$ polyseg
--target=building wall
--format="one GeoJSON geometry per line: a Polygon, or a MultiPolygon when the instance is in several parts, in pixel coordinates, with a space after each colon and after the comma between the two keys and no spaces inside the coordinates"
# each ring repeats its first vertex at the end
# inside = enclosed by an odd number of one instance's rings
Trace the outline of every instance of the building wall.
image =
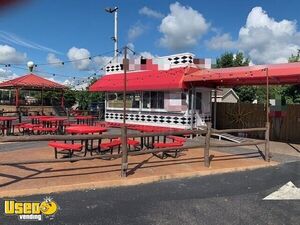
{"type": "MultiPolygon", "coordinates": [[[[164,93],[164,109],[127,109],[127,115],[126,119],[127,123],[136,124],[158,126],[172,127],[177,128],[190,129],[192,126],[192,119],[191,110],[189,110],[188,101],[188,91],[177,91],[168,91],[164,93]]],[[[201,112],[195,112],[194,117],[195,124],[199,126],[203,126],[206,122],[211,120],[211,89],[207,88],[197,88],[196,91],[201,92],[202,96],[201,108],[201,112]]],[[[116,122],[121,123],[123,119],[123,113],[122,108],[106,108],[105,120],[109,122],[116,122]]],[[[142,103],[142,97],[141,100],[142,103]]]]}
{"type": "Polygon", "coordinates": [[[169,112],[183,112],[187,111],[188,107],[188,105],[185,98],[184,100],[182,97],[182,93],[183,94],[186,96],[186,92],[179,91],[175,92],[167,92],[163,95],[165,96],[164,105],[165,110],[169,112]]]}
{"type": "MultiPolygon", "coordinates": [[[[21,106],[21,110],[25,112],[26,111],[27,111],[28,109],[29,113],[34,114],[37,112],[41,112],[42,111],[42,107],[40,106],[21,106]]],[[[13,112],[17,111],[16,106],[8,105],[0,105],[0,111],[7,112],[13,112]]],[[[50,115],[51,114],[55,115],[55,111],[53,107],[51,106],[45,106],[44,105],[43,110],[46,115],[50,115]]],[[[13,116],[13,114],[7,114],[5,115],[13,116]]]]}

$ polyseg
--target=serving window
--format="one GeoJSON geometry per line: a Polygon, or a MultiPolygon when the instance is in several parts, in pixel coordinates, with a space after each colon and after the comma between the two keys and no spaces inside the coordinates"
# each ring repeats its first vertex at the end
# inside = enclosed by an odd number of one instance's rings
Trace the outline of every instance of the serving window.
{"type": "Polygon", "coordinates": [[[143,108],[146,109],[164,109],[164,92],[144,92],[143,95],[143,108]]]}
{"type": "MultiPolygon", "coordinates": [[[[119,92],[117,93],[108,93],[107,96],[107,107],[110,108],[123,108],[123,93],[119,92]]],[[[141,97],[140,93],[127,93],[126,96],[126,108],[130,108],[137,109],[140,107],[140,99],[141,97]]]]}

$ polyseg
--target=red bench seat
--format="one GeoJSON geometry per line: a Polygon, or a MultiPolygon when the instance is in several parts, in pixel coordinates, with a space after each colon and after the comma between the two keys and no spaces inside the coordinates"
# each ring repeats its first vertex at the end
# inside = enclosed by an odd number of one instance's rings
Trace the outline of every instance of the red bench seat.
{"type": "Polygon", "coordinates": [[[72,157],[74,151],[76,151],[78,152],[82,150],[83,145],[79,144],[73,144],[61,142],[51,141],[47,144],[49,145],[47,146],[54,147],[55,153],[55,158],[57,158],[57,154],[60,153],[65,154],[62,152],[67,151],[70,158],[72,157]]]}
{"type": "Polygon", "coordinates": [[[167,138],[177,142],[185,143],[186,141],[186,139],[178,136],[174,136],[170,135],[171,136],[167,136],[167,138]]]}

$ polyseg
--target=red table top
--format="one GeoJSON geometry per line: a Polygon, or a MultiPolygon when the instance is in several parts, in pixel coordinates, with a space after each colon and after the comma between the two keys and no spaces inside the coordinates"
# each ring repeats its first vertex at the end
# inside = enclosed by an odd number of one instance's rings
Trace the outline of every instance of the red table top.
{"type": "Polygon", "coordinates": [[[88,119],[92,119],[97,117],[93,116],[75,116],[76,119],[82,119],[80,120],[88,119]]]}
{"type": "Polygon", "coordinates": [[[75,134],[82,134],[97,133],[101,133],[107,131],[107,129],[102,127],[88,126],[73,126],[66,128],[66,132],[68,133],[75,134]]]}
{"type": "Polygon", "coordinates": [[[0,121],[8,121],[17,120],[17,118],[16,117],[12,117],[2,116],[0,117],[0,121]]]}
{"type": "Polygon", "coordinates": [[[50,117],[48,118],[40,118],[39,120],[42,122],[50,122],[63,121],[67,120],[67,118],[59,117],[50,117]]]}

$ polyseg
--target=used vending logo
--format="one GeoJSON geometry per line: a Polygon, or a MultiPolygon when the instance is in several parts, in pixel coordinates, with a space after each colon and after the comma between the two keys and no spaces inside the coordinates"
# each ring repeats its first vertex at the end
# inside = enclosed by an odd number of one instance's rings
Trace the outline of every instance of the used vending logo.
{"type": "Polygon", "coordinates": [[[4,205],[4,211],[5,215],[11,216],[14,215],[18,216],[19,220],[41,221],[42,221],[43,217],[43,216],[47,218],[50,217],[54,217],[59,208],[58,204],[51,198],[50,197],[46,197],[42,202],[32,201],[21,201],[9,200],[5,200],[4,205]]]}

